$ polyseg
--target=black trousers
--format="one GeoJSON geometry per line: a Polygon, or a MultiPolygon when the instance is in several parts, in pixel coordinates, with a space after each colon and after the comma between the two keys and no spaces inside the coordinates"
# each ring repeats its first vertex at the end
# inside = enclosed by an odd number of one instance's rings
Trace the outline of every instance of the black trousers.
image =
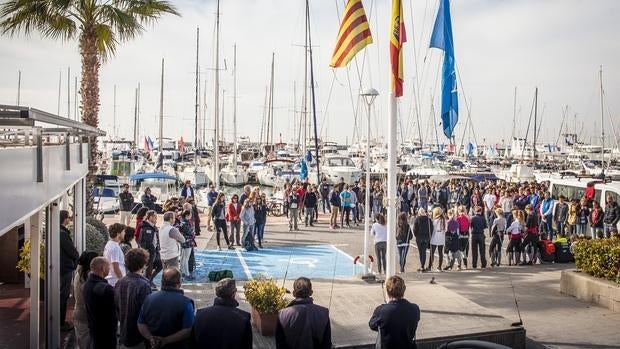
{"type": "Polygon", "coordinates": [[[478,263],[478,256],[480,256],[481,264],[482,268],[485,268],[487,264],[486,255],[485,248],[486,250],[485,242],[485,238],[484,234],[472,234],[472,264],[473,268],[476,268],[478,263]]]}
{"type": "Polygon", "coordinates": [[[427,250],[429,247],[430,242],[427,240],[416,240],[417,247],[418,249],[421,268],[422,269],[426,268],[425,267],[427,255],[427,250]]]}
{"type": "Polygon", "coordinates": [[[61,274],[60,277],[60,314],[61,326],[65,322],[66,316],[67,305],[70,294],[72,280],[73,278],[73,271],[69,271],[61,274]]]}

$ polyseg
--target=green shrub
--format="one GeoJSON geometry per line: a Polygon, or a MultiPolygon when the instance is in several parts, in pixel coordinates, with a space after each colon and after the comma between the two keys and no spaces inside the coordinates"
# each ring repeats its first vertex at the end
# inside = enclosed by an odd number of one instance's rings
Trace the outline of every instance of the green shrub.
{"type": "Polygon", "coordinates": [[[260,278],[248,281],[244,284],[245,296],[249,304],[260,314],[274,314],[286,306],[287,302],[284,298],[286,291],[284,288],[277,286],[274,279],[260,278]]]}
{"type": "Polygon", "coordinates": [[[86,219],[86,223],[92,225],[101,235],[105,242],[106,241],[107,241],[109,236],[107,226],[101,221],[93,217],[87,217],[86,219]]]}
{"type": "Polygon", "coordinates": [[[85,225],[86,251],[92,251],[97,252],[100,256],[103,252],[104,248],[107,241],[97,229],[96,227],[88,223],[85,225]]]}
{"type": "Polygon", "coordinates": [[[585,272],[593,276],[607,279],[620,284],[620,239],[598,239],[579,241],[575,246],[574,250],[575,252],[576,266],[585,272]]]}

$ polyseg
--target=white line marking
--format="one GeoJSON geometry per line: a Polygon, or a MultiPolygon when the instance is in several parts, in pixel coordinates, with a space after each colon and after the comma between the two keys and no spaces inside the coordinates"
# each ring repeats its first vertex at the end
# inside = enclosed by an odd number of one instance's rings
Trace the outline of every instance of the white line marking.
{"type": "Polygon", "coordinates": [[[349,255],[340,249],[333,245],[328,245],[330,246],[334,249],[342,254],[352,261],[353,261],[353,257],[349,255]]]}
{"type": "Polygon", "coordinates": [[[244,272],[245,273],[248,280],[253,280],[252,275],[248,266],[239,249],[235,249],[235,251],[243,268],[244,272]]]}

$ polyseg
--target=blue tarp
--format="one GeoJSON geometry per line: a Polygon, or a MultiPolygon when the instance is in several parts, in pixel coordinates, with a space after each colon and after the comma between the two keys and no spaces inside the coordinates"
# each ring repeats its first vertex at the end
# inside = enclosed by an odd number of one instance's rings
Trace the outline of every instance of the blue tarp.
{"type": "Polygon", "coordinates": [[[136,174],[129,177],[129,180],[134,181],[144,180],[149,179],[156,179],[173,180],[177,181],[177,178],[168,174],[160,172],[154,172],[150,173],[146,173],[136,174]]]}

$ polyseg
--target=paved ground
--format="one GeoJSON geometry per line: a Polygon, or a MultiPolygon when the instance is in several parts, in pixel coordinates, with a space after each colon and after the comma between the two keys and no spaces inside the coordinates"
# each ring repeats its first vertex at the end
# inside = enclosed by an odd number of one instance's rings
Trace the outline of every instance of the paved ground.
{"type": "MultiPolygon", "coordinates": [[[[419,268],[417,249],[411,247],[404,276],[409,286],[407,296],[417,301],[416,296],[427,292],[425,288],[433,276],[439,285],[428,294],[441,302],[442,296],[449,298],[453,295],[457,296],[456,302],[472,302],[466,309],[473,309],[478,306],[511,322],[519,321],[518,308],[529,338],[548,348],[620,348],[620,314],[600,307],[587,304],[559,292],[559,280],[561,270],[575,267],[571,264],[563,265],[555,264],[515,267],[488,268],[481,270],[468,270],[447,272],[421,273],[414,272],[419,268]]],[[[300,225],[300,231],[288,231],[288,225],[284,218],[269,217],[269,222],[265,235],[265,253],[272,248],[284,249],[289,246],[333,245],[351,257],[342,259],[342,263],[348,263],[353,274],[352,258],[363,253],[363,225],[349,229],[330,229],[328,223],[329,217],[321,214],[317,225],[311,228],[300,225]]],[[[359,321],[360,333],[350,332],[357,337],[367,338],[368,331],[365,326],[371,310],[382,301],[381,292],[377,287],[359,283],[353,278],[336,277],[332,283],[331,278],[315,281],[317,289],[317,302],[326,306],[331,303],[332,317],[339,317],[341,309],[349,321],[359,321]],[[365,297],[352,304],[347,302],[347,297],[333,296],[361,292],[365,297]],[[321,294],[324,289],[330,295],[327,299],[321,294]]],[[[216,246],[209,232],[199,238],[199,247],[209,253],[216,246]]],[[[419,334],[424,337],[431,321],[423,312],[423,322],[419,334]]],[[[194,292],[201,294],[205,287],[187,285],[194,292]]],[[[374,256],[372,236],[369,240],[369,252],[374,256]]],[[[205,296],[207,305],[213,297],[205,296]]],[[[535,342],[527,347],[536,347],[535,342]]],[[[333,263],[333,259],[324,263],[333,263]]]]}

